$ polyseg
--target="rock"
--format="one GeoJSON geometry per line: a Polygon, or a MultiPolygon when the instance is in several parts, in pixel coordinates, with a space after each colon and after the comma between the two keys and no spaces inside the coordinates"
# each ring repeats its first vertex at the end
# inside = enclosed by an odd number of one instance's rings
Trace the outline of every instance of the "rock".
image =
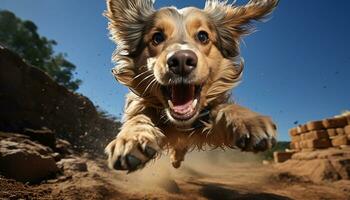
{"type": "Polygon", "coordinates": [[[42,144],[49,147],[54,148],[56,143],[56,139],[55,135],[51,130],[47,129],[38,130],[28,129],[28,128],[24,130],[24,134],[27,135],[33,140],[37,141],[42,144]]]}
{"type": "Polygon", "coordinates": [[[51,149],[40,144],[38,144],[26,138],[21,137],[17,137],[13,134],[7,134],[12,136],[5,139],[0,140],[0,172],[3,176],[17,180],[23,182],[38,183],[44,180],[55,176],[55,175],[59,170],[52,156],[53,152],[51,149]]]}
{"type": "Polygon", "coordinates": [[[56,144],[55,151],[63,155],[66,155],[73,154],[73,149],[71,148],[73,148],[71,144],[68,141],[60,139],[57,139],[56,144]]]}
{"type": "Polygon", "coordinates": [[[53,183],[55,183],[62,182],[73,178],[72,177],[71,175],[67,176],[63,175],[64,176],[59,176],[58,178],[49,180],[45,182],[52,184],[53,183]]]}
{"type": "Polygon", "coordinates": [[[56,162],[62,159],[63,158],[62,155],[56,152],[51,155],[54,159],[56,162]]]}
{"type": "Polygon", "coordinates": [[[66,159],[61,159],[57,164],[65,173],[68,172],[86,172],[88,171],[86,161],[82,159],[78,158],[70,158],[66,159]]]}

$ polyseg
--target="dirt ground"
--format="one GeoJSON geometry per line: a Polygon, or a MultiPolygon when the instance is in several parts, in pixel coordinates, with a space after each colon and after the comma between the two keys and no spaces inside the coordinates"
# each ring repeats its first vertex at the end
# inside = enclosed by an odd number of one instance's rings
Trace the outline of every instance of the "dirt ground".
{"type": "Polygon", "coordinates": [[[79,199],[83,200],[94,199],[204,199],[216,200],[243,199],[249,200],[292,199],[328,199],[332,200],[337,199],[345,200],[350,198],[350,181],[342,181],[317,184],[300,180],[287,174],[279,174],[272,165],[263,165],[258,157],[248,153],[240,153],[233,151],[222,151],[217,150],[210,152],[192,153],[186,157],[185,163],[178,169],[173,169],[166,156],[151,163],[143,170],[130,174],[123,172],[110,171],[106,168],[104,160],[87,158],[88,172],[77,172],[70,175],[65,175],[38,185],[27,185],[0,177],[0,199],[79,199]]]}

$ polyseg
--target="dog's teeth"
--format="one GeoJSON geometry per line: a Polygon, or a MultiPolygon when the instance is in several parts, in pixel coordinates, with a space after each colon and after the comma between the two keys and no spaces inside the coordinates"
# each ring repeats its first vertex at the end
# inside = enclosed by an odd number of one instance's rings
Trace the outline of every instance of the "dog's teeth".
{"type": "Polygon", "coordinates": [[[174,106],[172,102],[171,101],[171,100],[168,100],[168,103],[171,109],[172,108],[173,110],[174,106]]]}
{"type": "Polygon", "coordinates": [[[198,101],[199,100],[195,99],[192,104],[192,108],[195,108],[198,102],[198,101]]]}

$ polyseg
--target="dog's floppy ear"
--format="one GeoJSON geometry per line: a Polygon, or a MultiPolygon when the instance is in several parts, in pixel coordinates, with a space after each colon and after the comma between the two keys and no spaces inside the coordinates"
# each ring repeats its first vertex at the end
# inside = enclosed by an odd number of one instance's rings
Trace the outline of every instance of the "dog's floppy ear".
{"type": "Polygon", "coordinates": [[[155,0],[107,0],[107,9],[104,14],[109,20],[109,28],[112,40],[116,42],[119,51],[122,51],[129,55],[133,53],[137,48],[140,43],[145,27],[149,22],[155,11],[153,5],[155,0]]]}
{"type": "Polygon", "coordinates": [[[277,5],[279,0],[250,0],[246,5],[240,6],[236,6],[232,4],[228,4],[227,1],[213,0],[207,0],[206,4],[204,9],[213,22],[216,27],[219,37],[220,45],[224,52],[224,55],[228,57],[234,57],[238,55],[239,51],[239,44],[240,36],[252,32],[253,28],[250,23],[255,20],[259,21],[263,19],[270,14],[277,5]]]}

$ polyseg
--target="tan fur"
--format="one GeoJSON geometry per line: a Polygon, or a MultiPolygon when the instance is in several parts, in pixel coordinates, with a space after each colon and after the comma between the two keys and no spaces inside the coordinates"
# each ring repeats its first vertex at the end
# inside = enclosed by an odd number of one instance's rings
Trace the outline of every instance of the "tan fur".
{"type": "MultiPolygon", "coordinates": [[[[109,26],[112,38],[118,46],[113,58],[117,63],[117,67],[112,71],[117,80],[131,90],[127,97],[122,127],[115,140],[107,146],[106,151],[109,156],[109,165],[112,169],[116,160],[129,154],[133,154],[142,160],[142,168],[149,160],[135,150],[139,146],[150,146],[158,151],[168,149],[171,154],[171,159],[174,167],[179,167],[187,151],[196,148],[202,149],[206,146],[234,148],[237,141],[246,134],[250,135],[252,143],[257,142],[264,138],[271,139],[276,138],[276,128],[269,117],[263,116],[237,105],[228,102],[230,90],[238,84],[242,76],[243,63],[239,57],[239,44],[240,36],[251,31],[249,24],[252,20],[260,20],[270,13],[277,4],[277,0],[252,0],[245,6],[228,5],[227,3],[216,0],[208,0],[204,9],[188,8],[179,11],[174,8],[163,8],[157,11],[153,8],[151,0],[107,0],[108,9],[105,14],[110,21],[109,26]],[[166,116],[167,103],[160,90],[161,85],[166,85],[173,81],[167,76],[168,70],[166,62],[170,54],[184,48],[194,51],[198,58],[198,65],[190,78],[194,83],[203,84],[203,88],[200,96],[200,109],[210,108],[210,120],[203,122],[204,126],[187,132],[180,131],[178,126],[191,127],[192,121],[181,124],[172,121],[166,116]],[[166,37],[166,41],[158,46],[152,45],[152,35],[158,31],[162,31],[166,37]],[[205,45],[198,43],[195,36],[200,31],[206,31],[209,36],[209,43],[205,45]]],[[[273,144],[269,143],[268,148],[273,144]]]]}

